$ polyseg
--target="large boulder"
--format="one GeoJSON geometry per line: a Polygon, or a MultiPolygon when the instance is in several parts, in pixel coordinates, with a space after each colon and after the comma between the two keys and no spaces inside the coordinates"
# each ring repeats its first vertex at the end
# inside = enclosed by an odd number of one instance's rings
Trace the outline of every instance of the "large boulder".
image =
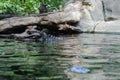
{"type": "MultiPolygon", "coordinates": [[[[88,10],[90,9],[86,8],[89,12],[90,16],[91,14],[91,19],[89,19],[85,16],[82,16],[82,18],[79,23],[78,26],[79,27],[81,28],[81,31],[90,32],[120,32],[120,27],[119,29],[120,23],[120,4],[119,6],[120,0],[80,0],[78,1],[82,1],[89,2],[91,5],[92,3],[93,10],[88,10]]],[[[69,1],[68,3],[74,2],[79,0],[69,0],[69,1]]]]}
{"type": "Polygon", "coordinates": [[[120,4],[119,6],[120,0],[85,0],[83,1],[90,2],[94,8],[91,12],[90,10],[90,12],[92,19],[96,21],[97,19],[97,21],[102,20],[107,20],[120,19],[120,13],[119,15],[120,11],[120,4]]]}
{"type": "Polygon", "coordinates": [[[103,9],[103,5],[101,0],[85,0],[85,1],[90,3],[92,5],[93,9],[94,10],[89,10],[92,18],[92,20],[96,21],[103,20],[104,20],[104,14],[103,9]]]}
{"type": "Polygon", "coordinates": [[[103,2],[105,13],[105,18],[106,20],[113,19],[120,19],[120,0],[103,0],[103,2]]]}

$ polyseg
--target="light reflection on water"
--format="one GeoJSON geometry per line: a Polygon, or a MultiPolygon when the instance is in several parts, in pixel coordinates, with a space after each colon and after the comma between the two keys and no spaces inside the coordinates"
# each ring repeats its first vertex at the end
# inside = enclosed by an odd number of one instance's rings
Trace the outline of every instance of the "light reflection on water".
{"type": "Polygon", "coordinates": [[[110,34],[79,34],[81,35],[69,37],[69,39],[63,43],[60,44],[64,45],[63,55],[64,54],[73,55],[75,56],[69,60],[68,63],[72,65],[71,66],[77,65],[78,66],[82,66],[87,68],[91,70],[91,72],[86,74],[81,74],[73,73],[69,71],[66,72],[66,73],[70,79],[71,80],[120,80],[120,35],[110,34]]]}
{"type": "Polygon", "coordinates": [[[38,42],[33,42],[29,43],[25,42],[20,42],[13,40],[7,40],[1,39],[0,44],[0,80],[120,80],[120,53],[120,35],[108,34],[80,34],[78,35],[71,35],[65,36],[66,39],[62,41],[53,43],[49,43],[49,41],[47,44],[38,42]],[[82,66],[87,68],[91,70],[91,72],[90,73],[82,74],[74,73],[69,70],[72,66],[82,66]]]}

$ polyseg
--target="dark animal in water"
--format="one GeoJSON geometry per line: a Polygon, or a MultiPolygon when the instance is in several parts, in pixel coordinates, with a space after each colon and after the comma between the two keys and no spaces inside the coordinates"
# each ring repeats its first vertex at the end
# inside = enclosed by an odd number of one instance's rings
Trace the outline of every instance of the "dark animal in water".
{"type": "Polygon", "coordinates": [[[26,41],[30,40],[33,41],[31,40],[36,41],[44,41],[44,40],[46,36],[45,30],[40,31],[35,28],[38,26],[27,26],[27,29],[25,30],[26,31],[20,34],[16,34],[14,35],[17,40],[26,41]]]}
{"type": "Polygon", "coordinates": [[[16,40],[28,42],[41,42],[46,43],[53,42],[56,41],[54,42],[59,41],[63,40],[63,38],[62,37],[58,37],[51,35],[47,34],[48,30],[46,29],[44,29],[40,31],[35,28],[38,26],[27,26],[27,29],[25,30],[26,31],[20,34],[15,34],[14,36],[16,40]]]}
{"type": "Polygon", "coordinates": [[[39,9],[39,13],[47,13],[48,12],[47,5],[43,2],[41,2],[39,9]]]}
{"type": "Polygon", "coordinates": [[[45,30],[41,30],[43,31],[34,31],[30,34],[31,35],[27,37],[22,39],[21,41],[30,42],[37,42],[50,43],[60,41],[64,40],[63,39],[63,37],[59,37],[51,35],[46,33],[45,30]]]}

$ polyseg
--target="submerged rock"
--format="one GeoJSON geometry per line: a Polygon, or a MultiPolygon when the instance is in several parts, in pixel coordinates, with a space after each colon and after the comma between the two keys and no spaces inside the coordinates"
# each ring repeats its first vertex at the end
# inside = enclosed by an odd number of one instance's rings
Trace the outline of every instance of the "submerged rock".
{"type": "Polygon", "coordinates": [[[86,73],[90,72],[90,70],[86,68],[79,66],[73,66],[71,69],[72,72],[81,73],[86,73]]]}

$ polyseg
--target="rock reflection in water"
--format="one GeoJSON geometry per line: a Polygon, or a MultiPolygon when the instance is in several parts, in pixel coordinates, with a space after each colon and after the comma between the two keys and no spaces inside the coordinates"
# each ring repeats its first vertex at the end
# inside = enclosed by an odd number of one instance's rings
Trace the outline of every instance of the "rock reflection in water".
{"type": "Polygon", "coordinates": [[[85,67],[91,70],[91,72],[89,73],[84,74],[80,74],[74,73],[69,70],[70,69],[69,67],[67,71],[66,69],[66,73],[70,79],[71,80],[120,80],[120,47],[120,35],[116,34],[81,34],[79,35],[75,35],[68,37],[69,39],[64,42],[61,43],[61,44],[63,47],[62,54],[72,56],[71,58],[65,58],[64,61],[66,60],[66,63],[68,63],[72,66],[80,66],[85,67]]]}

